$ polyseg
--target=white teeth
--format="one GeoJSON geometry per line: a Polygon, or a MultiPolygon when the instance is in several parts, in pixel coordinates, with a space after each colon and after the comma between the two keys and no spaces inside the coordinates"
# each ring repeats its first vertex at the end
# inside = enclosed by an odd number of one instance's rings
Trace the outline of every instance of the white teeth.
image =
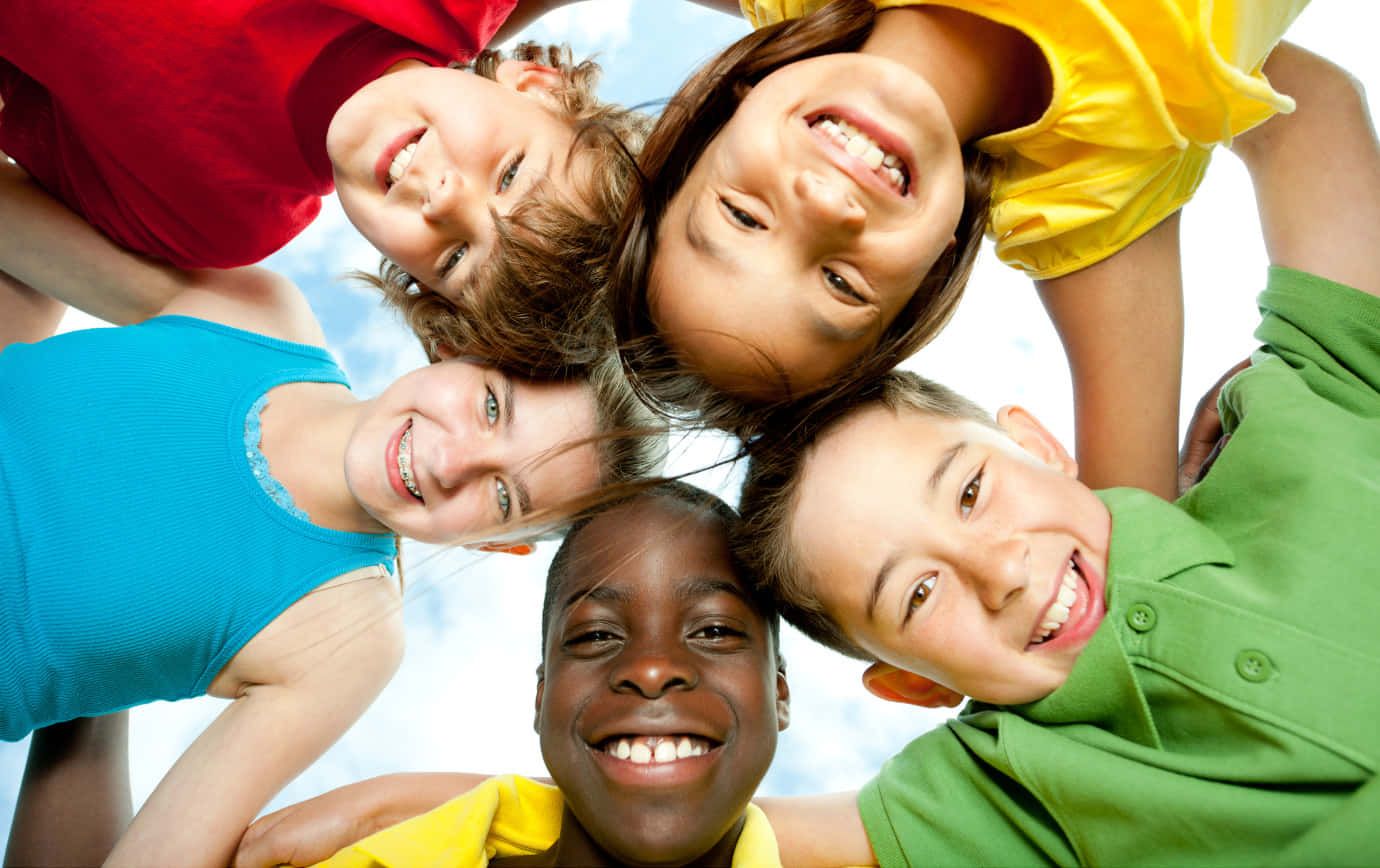
{"type": "Polygon", "coordinates": [[[400,179],[413,158],[417,147],[417,142],[413,141],[402,148],[394,157],[387,172],[387,183],[389,188],[400,179]]]}
{"type": "Polygon", "coordinates": [[[813,126],[834,144],[849,154],[860,159],[881,178],[900,193],[905,193],[908,181],[902,160],[896,155],[886,151],[871,137],[844,120],[825,116],[816,121],[813,126]]]}
{"type": "Polygon", "coordinates": [[[603,751],[616,758],[639,764],[660,764],[703,755],[710,750],[710,746],[704,739],[690,736],[672,737],[650,736],[640,736],[631,738],[624,737],[607,743],[603,751]]]}
{"type": "Polygon", "coordinates": [[[1044,619],[1039,625],[1039,633],[1031,644],[1041,644],[1055,631],[1064,626],[1077,599],[1077,580],[1075,562],[1070,559],[1055,600],[1044,614],[1044,619]]]}
{"type": "Polygon", "coordinates": [[[411,467],[411,447],[412,429],[410,426],[403,434],[399,444],[397,463],[400,475],[406,487],[417,499],[422,500],[422,495],[415,482],[411,467]]]}

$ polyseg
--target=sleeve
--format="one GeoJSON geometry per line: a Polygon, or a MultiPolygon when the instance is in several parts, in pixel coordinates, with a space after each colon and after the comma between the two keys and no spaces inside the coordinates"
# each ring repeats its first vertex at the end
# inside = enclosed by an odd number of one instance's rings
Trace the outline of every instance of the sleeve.
{"type": "Polygon", "coordinates": [[[1072,864],[1078,860],[1058,831],[1057,825],[1036,799],[1000,770],[983,761],[959,733],[996,747],[991,735],[956,720],[922,735],[885,763],[880,773],[859,792],[858,807],[879,866],[1044,864],[1052,860],[1072,864]]]}
{"type": "Polygon", "coordinates": [[[802,17],[826,5],[829,0],[740,0],[740,9],[744,17],[755,30],[785,20],[802,17]]]}
{"type": "Polygon", "coordinates": [[[1368,418],[1380,418],[1380,298],[1308,273],[1272,266],[1266,290],[1258,297],[1262,320],[1254,335],[1265,345],[1260,352],[1283,360],[1299,375],[1311,391],[1349,411],[1368,418]]]}

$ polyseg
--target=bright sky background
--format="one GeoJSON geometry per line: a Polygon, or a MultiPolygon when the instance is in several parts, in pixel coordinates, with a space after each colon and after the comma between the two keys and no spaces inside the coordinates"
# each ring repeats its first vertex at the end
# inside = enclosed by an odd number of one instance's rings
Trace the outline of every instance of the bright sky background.
{"type": "MultiPolygon", "coordinates": [[[[523,559],[408,544],[405,549],[408,650],[401,670],[376,703],[339,743],[273,801],[270,810],[368,776],[397,771],[544,772],[531,722],[542,582],[554,543],[523,559]]],[[[1067,443],[1072,443],[1071,401],[1063,353],[1028,280],[997,263],[987,249],[956,317],[942,336],[907,364],[994,409],[1005,403],[1021,403],[1036,412],[1067,443]]],[[[874,700],[858,683],[861,666],[787,631],[783,641],[792,689],[792,719],[762,793],[795,794],[857,788],[910,739],[950,715],[874,700]]],[[[1182,219],[1187,321],[1183,419],[1221,372],[1248,354],[1266,265],[1246,176],[1232,156],[1222,153],[1182,219]]],[[[742,20],[673,0],[590,0],[545,17],[524,37],[572,44],[578,57],[597,52],[606,72],[603,97],[637,105],[667,97],[695,65],[748,30],[742,20]]],[[[425,362],[414,341],[370,291],[337,278],[349,268],[371,269],[377,259],[331,200],[311,228],[268,262],[303,286],[359,396],[373,396],[396,376],[425,362]]],[[[216,699],[142,706],[132,714],[131,755],[135,805],[142,802],[181,752],[224,706],[216,699]]],[[[1372,113],[1380,93],[1380,61],[1373,45],[1378,15],[1368,3],[1314,0],[1288,38],[1339,62],[1372,87],[1372,113]]],[[[9,825],[28,741],[0,744],[0,815],[9,825]]],[[[724,442],[708,434],[681,445],[673,461],[676,471],[701,466],[716,457],[724,442]]],[[[741,471],[706,474],[692,479],[735,503],[741,471]]],[[[67,327],[88,324],[74,315],[67,327]]]]}

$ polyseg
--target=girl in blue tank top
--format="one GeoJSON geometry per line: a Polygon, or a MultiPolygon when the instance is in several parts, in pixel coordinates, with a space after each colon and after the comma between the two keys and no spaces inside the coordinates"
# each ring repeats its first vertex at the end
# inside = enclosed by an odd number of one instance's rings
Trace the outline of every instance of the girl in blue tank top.
{"type": "MultiPolygon", "coordinates": [[[[451,358],[407,374],[369,402],[352,395],[303,296],[286,278],[259,268],[178,275],[118,249],[32,185],[16,167],[0,164],[0,225],[23,227],[0,235],[0,269],[34,287],[134,288],[170,298],[157,317],[137,325],[74,332],[0,351],[0,672],[0,737],[14,741],[38,729],[30,755],[44,749],[43,728],[148,702],[211,694],[232,702],[173,766],[110,853],[110,864],[226,865],[244,828],[275,792],[332,744],[371,702],[398,666],[402,650],[399,588],[391,575],[398,536],[522,552],[512,541],[550,524],[569,500],[649,471],[656,464],[657,438],[640,438],[631,449],[608,449],[600,433],[646,427],[616,367],[566,382],[530,382],[469,359],[451,358]]],[[[28,288],[0,285],[0,304],[17,311],[28,288]]],[[[26,816],[22,796],[10,857],[26,816]]]]}

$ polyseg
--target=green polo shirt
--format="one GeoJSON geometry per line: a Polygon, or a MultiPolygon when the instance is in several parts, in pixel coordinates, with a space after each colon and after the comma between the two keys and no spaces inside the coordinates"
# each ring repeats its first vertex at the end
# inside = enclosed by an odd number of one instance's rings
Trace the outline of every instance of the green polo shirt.
{"type": "Polygon", "coordinates": [[[1380,752],[1380,299],[1314,276],[1275,267],[1259,302],[1263,316],[1252,366],[1228,384],[1221,398],[1224,423],[1233,436],[1206,480],[1173,505],[1129,488],[1101,493],[1113,514],[1106,617],[1063,686],[1039,702],[1007,709],[972,702],[958,718],[910,743],[861,792],[858,805],[880,865],[1134,864],[1374,864],[1380,857],[1380,792],[1374,780],[1380,752]]]}

